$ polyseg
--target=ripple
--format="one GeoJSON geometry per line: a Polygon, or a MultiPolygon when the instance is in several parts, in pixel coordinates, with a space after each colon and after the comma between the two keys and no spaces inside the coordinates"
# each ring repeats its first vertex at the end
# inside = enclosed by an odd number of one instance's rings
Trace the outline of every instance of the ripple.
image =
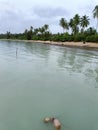
{"type": "Polygon", "coordinates": [[[3,130],[14,130],[18,129],[18,130],[26,128],[27,129],[35,129],[39,130],[48,129],[47,125],[41,124],[42,117],[54,115],[59,117],[64,124],[62,130],[73,128],[71,129],[76,130],[92,130],[97,119],[98,115],[98,56],[98,52],[95,51],[83,50],[75,48],[71,48],[55,46],[47,45],[43,44],[18,42],[9,42],[0,42],[0,96],[1,94],[0,103],[0,118],[3,130]],[[17,54],[16,56],[16,50],[18,47],[17,54]]]}

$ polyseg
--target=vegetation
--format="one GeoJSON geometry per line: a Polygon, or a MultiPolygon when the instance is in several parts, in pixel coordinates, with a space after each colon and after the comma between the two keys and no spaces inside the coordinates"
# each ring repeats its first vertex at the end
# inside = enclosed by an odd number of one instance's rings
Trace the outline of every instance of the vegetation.
{"type": "Polygon", "coordinates": [[[63,34],[65,29],[66,29],[66,33],[69,28],[67,21],[63,18],[61,18],[60,23],[60,25],[63,29],[63,34]]]}
{"type": "Polygon", "coordinates": [[[49,30],[49,25],[45,24],[44,26],[37,28],[33,28],[32,26],[28,29],[24,29],[26,30],[22,33],[16,34],[12,34],[11,32],[7,31],[6,34],[0,34],[0,39],[13,39],[30,40],[42,40],[47,41],[45,40],[54,41],[63,41],[61,42],[71,41],[80,42],[78,41],[86,42],[84,41],[91,42],[97,42],[98,44],[98,35],[97,31],[98,25],[98,5],[96,5],[93,11],[93,17],[96,18],[97,18],[97,27],[95,30],[94,28],[89,26],[90,25],[90,21],[89,16],[83,15],[85,16],[80,16],[79,14],[73,15],[75,16],[68,21],[64,18],[61,18],[59,22],[59,24],[63,29],[63,33],[52,34],[49,30]]]}
{"type": "Polygon", "coordinates": [[[97,19],[97,23],[96,30],[98,29],[98,5],[96,5],[93,11],[93,17],[97,19]]]}

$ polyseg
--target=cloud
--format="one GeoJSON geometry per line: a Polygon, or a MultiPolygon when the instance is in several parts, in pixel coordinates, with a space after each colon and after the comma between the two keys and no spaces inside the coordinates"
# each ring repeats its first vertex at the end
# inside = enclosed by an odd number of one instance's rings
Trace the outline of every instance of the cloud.
{"type": "Polygon", "coordinates": [[[23,0],[14,0],[16,1],[10,0],[0,0],[0,33],[8,31],[15,32],[23,32],[25,29],[31,27],[29,26],[33,26],[35,28],[39,27],[45,24],[49,24],[51,29],[53,32],[57,32],[60,30],[59,21],[62,18],[60,17],[64,17],[67,21],[68,20],[74,16],[77,12],[80,16],[87,14],[85,15],[90,16],[91,21],[91,25],[94,25],[94,21],[92,17],[92,11],[97,3],[97,0],[86,0],[85,2],[82,0],[75,0],[74,2],[70,0],[62,0],[62,2],[57,0],[42,0],[41,2],[37,0],[36,1],[32,0],[25,1],[23,0]]]}
{"type": "Polygon", "coordinates": [[[0,3],[0,24],[1,22],[0,29],[0,33],[5,33],[7,31],[11,31],[13,33],[18,32],[22,32],[24,31],[27,26],[28,28],[29,23],[28,25],[29,21],[26,20],[30,18],[27,17],[29,17],[29,13],[21,10],[22,9],[17,8],[12,4],[8,3],[10,2],[3,1],[1,2],[0,3]]]}
{"type": "MultiPolygon", "coordinates": [[[[45,7],[40,7],[38,8],[34,7],[31,9],[25,11],[21,10],[18,8],[14,7],[14,6],[7,3],[2,2],[4,3],[2,3],[3,7],[2,5],[3,8],[0,8],[0,23],[2,23],[1,26],[0,33],[4,32],[5,33],[7,31],[11,31],[12,33],[19,32],[23,32],[27,27],[27,29],[31,26],[33,26],[35,28],[42,26],[45,24],[51,25],[50,26],[50,28],[54,26],[52,25],[58,26],[59,23],[58,22],[60,18],[66,16],[68,14],[66,10],[62,8],[58,7],[58,8],[47,7],[43,8],[45,7]],[[13,8],[15,9],[12,9],[13,8]]],[[[57,31],[57,28],[56,29],[57,31]]]]}
{"type": "Polygon", "coordinates": [[[48,7],[37,7],[39,8],[35,7],[33,9],[33,13],[39,17],[42,18],[46,18],[50,19],[51,18],[62,17],[68,15],[68,14],[67,10],[61,7],[53,8],[55,7],[50,7],[46,6],[48,7]]]}

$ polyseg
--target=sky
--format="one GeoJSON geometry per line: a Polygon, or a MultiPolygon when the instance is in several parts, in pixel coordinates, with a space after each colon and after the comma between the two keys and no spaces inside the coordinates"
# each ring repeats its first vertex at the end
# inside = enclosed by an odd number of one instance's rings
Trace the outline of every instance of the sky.
{"type": "Polygon", "coordinates": [[[67,21],[71,18],[76,14],[78,13],[81,16],[85,15],[89,16],[90,20],[90,26],[95,27],[96,27],[96,22],[93,18],[93,16],[92,12],[95,6],[98,5],[98,0],[0,0],[0,33],[6,33],[6,31],[10,31],[12,33],[20,33],[24,32],[25,29],[29,29],[31,25],[32,26],[35,28],[37,28],[43,26],[44,24],[48,24],[51,32],[53,33],[62,32],[62,28],[59,25],[59,21],[62,17],[66,19],[67,21]]]}

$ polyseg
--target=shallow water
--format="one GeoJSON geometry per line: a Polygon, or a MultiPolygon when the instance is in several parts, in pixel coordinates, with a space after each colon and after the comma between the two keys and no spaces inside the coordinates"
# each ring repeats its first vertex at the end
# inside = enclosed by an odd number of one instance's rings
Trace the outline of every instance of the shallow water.
{"type": "Polygon", "coordinates": [[[55,46],[47,45],[36,43],[12,42],[0,41],[0,130],[54,130],[54,127],[50,124],[44,124],[42,120],[45,117],[53,116],[59,118],[62,124],[62,130],[98,130],[98,52],[96,51],[85,50],[55,46]]]}

